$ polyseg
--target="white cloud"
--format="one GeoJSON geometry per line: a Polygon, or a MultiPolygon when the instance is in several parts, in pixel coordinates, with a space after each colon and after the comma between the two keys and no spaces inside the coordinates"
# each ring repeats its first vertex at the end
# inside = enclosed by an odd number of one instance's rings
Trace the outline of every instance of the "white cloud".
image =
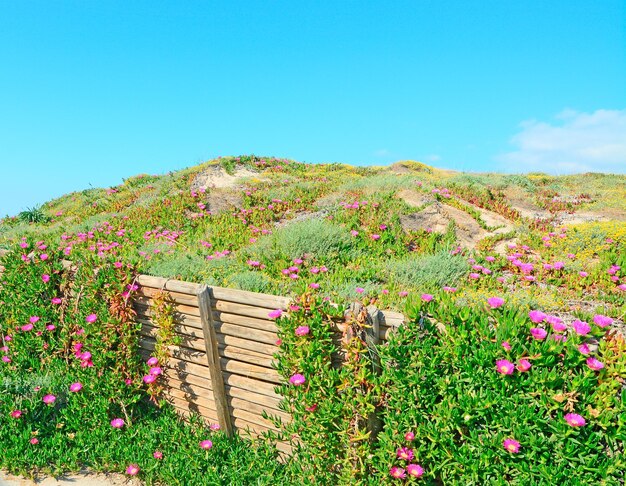
{"type": "Polygon", "coordinates": [[[516,148],[514,151],[498,155],[495,160],[506,164],[507,169],[520,172],[537,171],[552,173],[597,172],[626,173],[626,110],[597,110],[592,113],[583,113],[567,109],[555,116],[556,122],[552,124],[533,120],[520,123],[521,131],[512,137],[511,142],[516,148]]]}
{"type": "Polygon", "coordinates": [[[441,156],[437,154],[428,154],[430,155],[426,155],[423,159],[424,160],[432,163],[437,162],[441,160],[441,156]]]}

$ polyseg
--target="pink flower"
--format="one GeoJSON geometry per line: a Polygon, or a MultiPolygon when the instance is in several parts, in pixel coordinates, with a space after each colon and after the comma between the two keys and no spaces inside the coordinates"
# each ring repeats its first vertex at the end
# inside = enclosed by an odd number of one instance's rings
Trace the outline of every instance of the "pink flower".
{"type": "Polygon", "coordinates": [[[155,357],[150,357],[147,361],[147,365],[151,367],[157,366],[158,364],[158,359],[155,357]]]}
{"type": "Polygon", "coordinates": [[[37,323],[40,319],[40,317],[38,316],[31,316],[29,320],[30,323],[33,324],[37,323]]]}
{"type": "Polygon", "coordinates": [[[507,341],[503,341],[502,344],[501,344],[504,349],[508,351],[511,351],[512,348],[509,342],[507,341]]]}
{"type": "Polygon", "coordinates": [[[221,430],[219,429],[221,428],[219,424],[219,423],[212,423],[210,426],[210,430],[215,431],[221,430]]]}
{"type": "Polygon", "coordinates": [[[493,309],[499,308],[503,306],[505,302],[503,298],[497,297],[491,297],[487,299],[487,301],[488,305],[493,309]]]}
{"type": "Polygon", "coordinates": [[[57,297],[51,299],[51,303],[55,305],[58,305],[62,303],[62,299],[57,297]]]}
{"type": "Polygon", "coordinates": [[[153,367],[149,370],[149,374],[155,376],[161,375],[162,374],[162,370],[160,367],[156,366],[157,367],[153,367]]]}
{"type": "Polygon", "coordinates": [[[1,360],[6,363],[10,363],[11,362],[11,358],[7,357],[9,356],[3,355],[5,356],[2,356],[1,360]]]}
{"type": "Polygon", "coordinates": [[[588,276],[588,273],[584,271],[580,271],[579,274],[580,276],[584,278],[588,276]]]}
{"type": "Polygon", "coordinates": [[[268,313],[268,317],[272,319],[279,318],[282,316],[283,311],[281,309],[277,309],[268,313]]]}
{"type": "Polygon", "coordinates": [[[532,364],[528,360],[524,359],[520,359],[516,367],[518,371],[522,372],[526,372],[527,371],[531,368],[532,364]]]}
{"type": "Polygon", "coordinates": [[[505,439],[503,443],[503,447],[509,452],[514,453],[518,453],[520,448],[520,443],[517,441],[513,439],[505,439]]]}
{"type": "Polygon", "coordinates": [[[354,230],[351,230],[350,232],[353,237],[359,236],[357,235],[359,234],[358,231],[354,230]]]}
{"type": "Polygon", "coordinates": [[[400,479],[405,479],[406,477],[406,473],[405,469],[395,466],[390,469],[390,474],[393,478],[400,479]]]}
{"type": "Polygon", "coordinates": [[[40,259],[43,261],[47,260],[49,256],[45,253],[43,253],[40,255],[40,259]]]}
{"type": "Polygon", "coordinates": [[[476,273],[470,273],[469,276],[470,279],[478,279],[480,278],[480,274],[476,273]]]}
{"type": "Polygon", "coordinates": [[[573,413],[569,413],[564,416],[564,417],[568,424],[573,427],[581,427],[585,425],[586,425],[586,420],[580,415],[573,413]]]}
{"type": "Polygon", "coordinates": [[[20,410],[15,410],[10,413],[10,416],[15,419],[19,419],[22,415],[22,411],[20,410]]]}
{"type": "Polygon", "coordinates": [[[132,464],[127,467],[126,472],[127,475],[134,476],[138,474],[140,470],[139,466],[136,464],[132,464]]]}
{"type": "Polygon", "coordinates": [[[79,382],[74,382],[76,383],[72,383],[69,388],[70,392],[76,393],[77,392],[81,390],[82,390],[83,387],[81,383],[79,382]]]}
{"type": "Polygon", "coordinates": [[[426,293],[421,295],[421,299],[426,302],[431,302],[433,300],[433,296],[430,294],[426,294],[426,293]]]}
{"type": "Polygon", "coordinates": [[[110,423],[112,427],[117,429],[121,429],[125,424],[124,420],[120,418],[115,418],[110,423]]]}
{"type": "Polygon", "coordinates": [[[507,375],[511,375],[513,372],[515,367],[513,363],[507,360],[497,360],[496,363],[496,368],[499,373],[507,375]]]}
{"type": "Polygon", "coordinates": [[[365,290],[364,288],[358,287],[355,289],[357,293],[362,294],[365,290]]]}
{"type": "Polygon", "coordinates": [[[529,312],[529,316],[530,320],[534,323],[540,323],[544,321],[547,317],[548,316],[544,313],[540,311],[536,310],[533,310],[529,312]]]}
{"type": "Polygon", "coordinates": [[[412,449],[406,447],[402,447],[402,448],[397,449],[397,457],[406,461],[411,461],[414,457],[414,453],[412,449]]]}
{"type": "Polygon", "coordinates": [[[156,381],[157,377],[157,376],[150,374],[143,376],[143,382],[147,384],[150,384],[156,381]]]}
{"type": "Polygon", "coordinates": [[[305,377],[301,374],[295,374],[291,376],[289,380],[291,384],[295,386],[299,386],[305,383],[306,381],[305,377]]]}
{"type": "Polygon", "coordinates": [[[33,328],[33,324],[29,324],[31,323],[21,326],[21,330],[25,332],[31,331],[33,328]]]}
{"type": "Polygon", "coordinates": [[[43,274],[41,277],[41,278],[44,283],[48,283],[50,279],[50,276],[47,274],[43,274]]]}
{"type": "Polygon", "coordinates": [[[200,448],[207,450],[211,449],[213,446],[213,444],[211,440],[204,440],[199,443],[200,448]]]}
{"type": "Polygon", "coordinates": [[[584,343],[579,346],[578,345],[578,350],[581,354],[585,355],[589,355],[591,352],[587,343],[584,343]]]}
{"type": "Polygon", "coordinates": [[[561,319],[555,316],[547,316],[546,321],[547,322],[551,325],[553,330],[558,333],[566,330],[567,326],[563,323],[561,319]]]}
{"type": "Polygon", "coordinates": [[[321,284],[315,283],[310,283],[309,286],[310,288],[315,289],[319,289],[320,285],[321,284]]]}
{"type": "Polygon", "coordinates": [[[574,330],[578,335],[583,336],[587,335],[591,330],[591,328],[589,324],[583,321],[577,320],[576,320],[572,322],[572,326],[574,330]]]}
{"type": "Polygon", "coordinates": [[[422,476],[424,474],[424,470],[421,465],[415,464],[409,464],[406,469],[407,473],[411,476],[418,478],[422,476]]]}
{"type": "Polygon", "coordinates": [[[613,319],[607,316],[601,315],[600,316],[599,314],[594,316],[593,321],[597,326],[602,327],[602,328],[607,327],[613,324],[613,319]]]}
{"type": "Polygon", "coordinates": [[[49,324],[47,325],[46,326],[46,330],[51,331],[55,330],[56,328],[53,324],[49,324]]]}
{"type": "Polygon", "coordinates": [[[57,398],[53,395],[49,394],[47,395],[45,395],[42,400],[45,404],[50,405],[54,403],[56,399],[57,398]]]}
{"type": "Polygon", "coordinates": [[[412,432],[407,432],[406,434],[405,432],[404,439],[407,441],[413,441],[415,438],[415,434],[412,432]]]}
{"type": "Polygon", "coordinates": [[[595,358],[591,357],[589,357],[586,361],[587,366],[591,369],[595,371],[598,371],[604,368],[604,364],[595,358]]]}
{"type": "Polygon", "coordinates": [[[39,442],[39,441],[36,437],[32,437],[34,438],[31,438],[29,442],[33,445],[37,445],[39,442]]]}
{"type": "Polygon", "coordinates": [[[547,331],[541,328],[531,328],[530,331],[534,339],[539,340],[544,340],[547,335],[547,331]]]}
{"type": "Polygon", "coordinates": [[[380,239],[380,235],[377,234],[373,234],[369,237],[373,240],[376,241],[380,239]]]}
{"type": "Polygon", "coordinates": [[[87,316],[85,320],[86,320],[87,323],[95,323],[97,319],[97,315],[95,314],[91,314],[87,316]]]}
{"type": "Polygon", "coordinates": [[[298,336],[304,336],[310,333],[310,328],[307,326],[300,326],[296,328],[295,333],[298,336]]]}
{"type": "Polygon", "coordinates": [[[163,457],[163,453],[157,450],[153,453],[153,457],[158,460],[161,460],[163,457]]]}

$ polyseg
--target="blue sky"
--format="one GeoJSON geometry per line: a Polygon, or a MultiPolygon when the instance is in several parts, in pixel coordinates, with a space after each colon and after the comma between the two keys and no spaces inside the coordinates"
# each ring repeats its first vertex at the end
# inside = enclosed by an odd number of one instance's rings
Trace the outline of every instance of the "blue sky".
{"type": "Polygon", "coordinates": [[[521,172],[532,170],[561,173],[590,170],[626,173],[626,1],[422,1],[172,1],[60,1],[2,0],[0,8],[0,217],[74,190],[115,185],[135,173],[161,173],[193,165],[219,155],[259,154],[293,158],[301,161],[380,165],[403,159],[416,159],[436,166],[462,170],[521,172]]]}

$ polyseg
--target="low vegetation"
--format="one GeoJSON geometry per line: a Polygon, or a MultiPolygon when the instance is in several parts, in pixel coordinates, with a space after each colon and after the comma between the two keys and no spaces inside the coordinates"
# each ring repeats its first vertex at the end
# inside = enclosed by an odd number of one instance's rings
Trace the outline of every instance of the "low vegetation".
{"type": "Polygon", "coordinates": [[[165,176],[139,175],[115,187],[73,193],[0,222],[0,267],[0,386],[0,467],[23,475],[54,474],[86,468],[136,475],[148,484],[585,484],[624,484],[626,424],[626,365],[624,333],[626,282],[626,177],[587,174],[582,194],[580,176],[458,174],[407,161],[385,168],[306,164],[280,159],[246,156],[223,158],[165,176]],[[194,418],[182,420],[160,396],[168,343],[174,342],[169,305],[163,299],[156,317],[165,330],[149,363],[137,354],[138,331],[131,303],[137,273],[142,273],[293,297],[291,310],[277,319],[282,347],[275,364],[285,381],[278,389],[293,420],[279,434],[253,440],[242,436],[227,438],[217,426],[194,418]],[[357,317],[347,322],[352,331],[340,344],[335,328],[352,302],[402,311],[408,319],[385,343],[371,347],[361,337],[368,330],[357,317]],[[473,247],[457,238],[462,221],[444,222],[439,231],[418,224],[420,212],[434,204],[459,211],[486,233],[473,247]],[[501,233],[487,223],[494,212],[511,226],[501,233]],[[273,444],[278,439],[292,443],[293,455],[286,459],[273,444]]]}

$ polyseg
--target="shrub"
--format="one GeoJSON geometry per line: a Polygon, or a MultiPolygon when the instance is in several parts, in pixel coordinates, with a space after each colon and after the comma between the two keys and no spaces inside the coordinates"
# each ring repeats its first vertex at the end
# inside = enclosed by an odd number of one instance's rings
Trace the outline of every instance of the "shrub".
{"type": "Polygon", "coordinates": [[[289,259],[300,258],[306,255],[321,260],[328,260],[349,255],[351,243],[349,231],[328,221],[316,219],[311,219],[296,223],[290,224],[275,230],[269,237],[263,238],[249,249],[250,253],[270,262],[279,259],[289,259]]]}
{"type": "Polygon", "coordinates": [[[19,213],[18,219],[24,222],[31,223],[47,223],[50,219],[42,210],[40,206],[36,206],[31,208],[27,208],[26,210],[19,213]]]}
{"type": "Polygon", "coordinates": [[[451,255],[449,251],[440,251],[433,255],[416,255],[400,260],[392,261],[384,265],[381,269],[381,273],[388,275],[389,279],[409,288],[429,290],[437,289],[447,285],[452,287],[468,271],[469,266],[465,259],[455,255],[451,255]]]}
{"type": "Polygon", "coordinates": [[[242,272],[234,273],[226,278],[224,284],[226,286],[231,286],[238,289],[254,292],[267,293],[272,290],[272,280],[265,274],[253,271],[244,271],[242,272]]]}
{"type": "MultiPolygon", "coordinates": [[[[380,348],[383,371],[382,377],[386,402],[383,414],[384,430],[379,436],[378,464],[383,475],[390,467],[407,464],[396,457],[396,449],[405,446],[411,448],[415,458],[426,471],[427,482],[437,484],[620,484],[626,462],[624,454],[625,396],[618,378],[626,373],[626,346],[623,339],[602,340],[597,356],[606,367],[599,372],[593,371],[585,364],[586,358],[576,348],[586,339],[570,332],[566,343],[551,339],[537,340],[530,337],[529,328],[534,326],[526,315],[509,308],[492,311],[454,307],[445,296],[439,296],[436,305],[417,302],[408,308],[411,320],[391,338],[388,345],[380,348]],[[496,361],[505,359],[519,366],[509,375],[496,371],[496,361]],[[582,427],[570,426],[565,418],[568,413],[581,414],[588,423],[582,427]],[[520,442],[519,452],[506,450],[503,444],[508,438],[520,442]],[[528,371],[519,371],[520,361],[524,358],[533,365],[528,371]],[[413,432],[415,440],[404,439],[405,432],[413,432]],[[503,341],[511,344],[510,352],[503,347],[503,341]],[[437,323],[445,323],[444,331],[437,323]]],[[[600,339],[605,332],[597,327],[591,333],[600,339]]]]}

